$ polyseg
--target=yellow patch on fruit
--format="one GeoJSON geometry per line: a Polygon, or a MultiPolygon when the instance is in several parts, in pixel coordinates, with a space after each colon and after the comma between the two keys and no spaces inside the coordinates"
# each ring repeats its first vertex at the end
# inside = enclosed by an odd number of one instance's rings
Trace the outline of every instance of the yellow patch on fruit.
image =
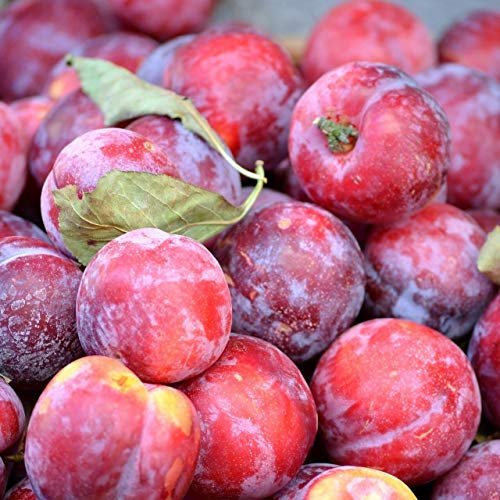
{"type": "Polygon", "coordinates": [[[163,417],[171,422],[183,432],[186,436],[190,435],[192,427],[192,415],[190,406],[181,394],[174,389],[166,387],[150,392],[150,397],[153,397],[156,407],[163,417]]]}
{"type": "Polygon", "coordinates": [[[174,461],[172,465],[165,476],[164,482],[164,486],[166,495],[166,499],[169,500],[173,498],[173,492],[184,469],[184,463],[181,459],[177,457],[174,461]]]}
{"type": "Polygon", "coordinates": [[[292,222],[289,218],[282,218],[278,223],[278,227],[283,230],[287,229],[291,226],[292,222]]]}
{"type": "Polygon", "coordinates": [[[149,151],[154,151],[156,149],[154,144],[148,141],[145,141],[143,144],[144,148],[149,151]]]}
{"type": "Polygon", "coordinates": [[[109,374],[109,378],[108,382],[110,387],[122,393],[127,393],[132,388],[137,386],[138,380],[136,376],[131,373],[127,373],[122,371],[111,371],[109,374]]]}
{"type": "Polygon", "coordinates": [[[85,361],[86,358],[82,358],[71,363],[62,369],[54,378],[51,383],[51,385],[61,384],[72,378],[77,375],[85,361]]]}
{"type": "Polygon", "coordinates": [[[47,413],[50,407],[51,401],[50,397],[46,396],[44,396],[44,397],[40,402],[37,408],[38,414],[43,414],[47,413]]]}

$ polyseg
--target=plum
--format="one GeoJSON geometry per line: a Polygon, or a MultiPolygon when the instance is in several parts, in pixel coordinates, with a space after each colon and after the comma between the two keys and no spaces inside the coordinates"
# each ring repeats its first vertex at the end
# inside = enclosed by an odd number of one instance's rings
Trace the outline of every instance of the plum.
{"type": "Polygon", "coordinates": [[[447,201],[463,209],[475,208],[500,210],[500,144],[498,140],[500,133],[500,83],[476,70],[453,64],[445,64],[416,76],[417,81],[434,97],[444,110],[449,120],[452,138],[451,161],[447,179],[447,201]]]}
{"type": "Polygon", "coordinates": [[[48,2],[44,0],[20,0],[13,3],[0,11],[0,99],[13,100],[41,93],[48,74],[54,64],[74,47],[83,41],[106,32],[114,27],[112,21],[99,8],[94,0],[52,0],[48,2]]]}
{"type": "Polygon", "coordinates": [[[409,218],[398,223],[373,228],[366,243],[365,256],[367,280],[365,310],[374,317],[395,317],[407,319],[427,325],[454,339],[459,339],[469,332],[494,294],[493,284],[477,269],[476,263],[480,250],[486,239],[485,233],[472,218],[457,208],[450,205],[434,203],[409,218]]]}
{"type": "Polygon", "coordinates": [[[46,231],[55,245],[65,254],[70,255],[59,231],[59,207],[56,205],[52,191],[70,185],[76,185],[79,195],[84,192],[89,192],[94,190],[99,179],[108,172],[113,170],[128,171],[137,171],[169,175],[178,177],[178,170],[161,149],[141,135],[131,131],[117,128],[96,129],[81,135],[67,145],[58,155],[53,168],[50,172],[42,188],[41,205],[42,217],[46,231]]]}
{"type": "Polygon", "coordinates": [[[324,74],[334,68],[350,62],[361,61],[383,63],[395,66],[410,74],[417,73],[434,65],[437,58],[436,48],[429,32],[424,24],[409,11],[400,5],[380,0],[355,0],[341,3],[327,12],[313,30],[309,39],[302,63],[302,69],[307,82],[311,84],[324,74]]]}
{"type": "Polygon", "coordinates": [[[437,480],[432,490],[431,500],[441,500],[496,499],[500,491],[500,440],[494,440],[471,447],[458,464],[446,474],[437,480]]]}
{"type": "Polygon", "coordinates": [[[116,360],[98,355],[80,359],[63,368],[50,382],[41,395],[33,411],[27,430],[25,460],[28,476],[37,498],[74,498],[78,499],[129,498],[156,500],[168,498],[182,500],[192,478],[199,450],[200,436],[200,424],[192,403],[179,391],[170,387],[143,384],[137,376],[116,360]]]}
{"type": "Polygon", "coordinates": [[[78,334],[84,350],[89,354],[101,354],[119,359],[144,381],[165,384],[179,381],[201,373],[216,361],[223,351],[228,341],[231,325],[231,304],[229,291],[219,264],[202,244],[184,236],[168,234],[158,229],[149,228],[131,231],[113,240],[97,253],[86,268],[78,294],[77,305],[78,334]]]}
{"type": "Polygon", "coordinates": [[[294,363],[278,349],[264,340],[242,335],[231,335],[228,344],[221,357],[201,375],[181,383],[179,387],[193,403],[200,417],[202,433],[200,455],[191,487],[187,499],[211,499],[262,498],[277,492],[295,476],[313,443],[317,428],[317,414],[309,388],[294,363]]]}
{"type": "Polygon", "coordinates": [[[263,338],[280,348],[296,362],[304,362],[327,348],[336,336],[349,327],[356,317],[363,302],[365,280],[362,255],[356,240],[346,226],[327,211],[309,204],[294,201],[290,203],[274,203],[256,212],[228,230],[216,243],[212,250],[224,270],[231,292],[233,311],[233,329],[238,332],[263,338]]]}
{"type": "Polygon", "coordinates": [[[442,334],[425,326],[408,321],[390,318],[371,320],[354,326],[335,340],[321,358],[312,379],[311,388],[318,409],[320,428],[330,459],[338,465],[352,465],[375,468],[395,476],[409,485],[417,485],[430,482],[448,471],[457,464],[472,443],[479,425],[481,410],[479,387],[471,365],[461,349],[442,334]]]}
{"type": "Polygon", "coordinates": [[[381,64],[360,62],[346,64],[327,73],[308,89],[299,101],[293,113],[289,141],[290,160],[301,185],[311,200],[342,218],[354,222],[377,224],[395,222],[420,210],[436,196],[443,185],[450,160],[450,145],[449,126],[445,113],[433,98],[406,75],[395,68],[381,64]]]}
{"type": "Polygon", "coordinates": [[[289,55],[280,46],[264,35],[250,31],[215,30],[203,33],[176,48],[164,74],[164,86],[191,99],[210,124],[225,142],[239,163],[251,169],[257,160],[263,160],[269,168],[274,168],[286,155],[286,143],[290,119],[293,109],[303,90],[303,82],[289,55]]]}
{"type": "Polygon", "coordinates": [[[498,429],[500,429],[500,291],[496,296],[488,306],[479,319],[475,326],[468,348],[468,355],[477,376],[482,396],[484,416],[498,429]]]}
{"type": "Polygon", "coordinates": [[[439,57],[441,62],[452,62],[467,66],[484,72],[494,78],[500,80],[500,11],[483,9],[470,12],[463,18],[454,23],[443,35],[438,45],[439,57]]]}
{"type": "Polygon", "coordinates": [[[53,246],[41,240],[24,236],[12,236],[0,239],[0,371],[12,380],[16,385],[30,387],[39,386],[45,382],[64,366],[83,354],[76,331],[75,307],[77,291],[80,284],[82,273],[74,263],[55,250],[53,246]]]}
{"type": "Polygon", "coordinates": [[[98,107],[89,97],[79,90],[75,90],[56,103],[41,123],[33,139],[29,154],[29,165],[30,171],[38,186],[42,187],[55,162],[57,157],[63,148],[75,139],[86,132],[104,127],[104,118],[98,107]]]}
{"type": "MultiPolygon", "coordinates": [[[[73,56],[98,58],[109,61],[134,73],[143,61],[157,46],[157,42],[146,36],[139,34],[124,32],[116,32],[92,38],[71,50],[73,56]]],[[[65,57],[52,68],[43,92],[52,99],[56,100],[80,88],[80,81],[75,70],[67,66],[65,57]]]]}

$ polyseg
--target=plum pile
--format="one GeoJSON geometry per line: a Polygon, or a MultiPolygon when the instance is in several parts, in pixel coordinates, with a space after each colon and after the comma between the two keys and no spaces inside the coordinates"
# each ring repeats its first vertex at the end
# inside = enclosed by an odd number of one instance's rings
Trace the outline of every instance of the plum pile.
{"type": "Polygon", "coordinates": [[[476,10],[450,27],[437,44],[420,19],[401,6],[380,0],[349,0],[334,7],[317,23],[298,58],[258,28],[238,22],[208,25],[216,0],[13,0],[0,9],[0,497],[12,499],[222,499],[322,500],[351,499],[497,499],[500,489],[500,12],[476,10]]]}

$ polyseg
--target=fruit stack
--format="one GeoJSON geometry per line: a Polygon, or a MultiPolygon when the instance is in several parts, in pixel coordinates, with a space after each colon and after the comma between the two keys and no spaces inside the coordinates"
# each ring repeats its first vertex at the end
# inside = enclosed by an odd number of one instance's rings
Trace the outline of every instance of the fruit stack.
{"type": "Polygon", "coordinates": [[[500,211],[500,12],[474,12],[451,27],[437,45],[421,21],[403,7],[378,0],[354,0],[334,6],[314,28],[297,65],[286,49],[256,27],[237,22],[208,25],[215,0],[16,0],[0,11],[0,263],[0,489],[11,499],[415,499],[496,499],[500,494],[500,211]]]}

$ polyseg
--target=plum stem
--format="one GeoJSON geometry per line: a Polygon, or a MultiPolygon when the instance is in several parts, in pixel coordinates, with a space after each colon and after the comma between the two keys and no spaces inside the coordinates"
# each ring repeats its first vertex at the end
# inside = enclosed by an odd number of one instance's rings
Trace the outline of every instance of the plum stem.
{"type": "Polygon", "coordinates": [[[17,453],[6,455],[2,455],[1,457],[4,461],[18,463],[22,463],[24,459],[24,453],[22,452],[17,452],[17,453]]]}
{"type": "Polygon", "coordinates": [[[334,153],[345,153],[352,150],[359,135],[358,131],[352,124],[343,124],[324,117],[317,117],[313,122],[327,138],[329,149],[334,153]]]}

